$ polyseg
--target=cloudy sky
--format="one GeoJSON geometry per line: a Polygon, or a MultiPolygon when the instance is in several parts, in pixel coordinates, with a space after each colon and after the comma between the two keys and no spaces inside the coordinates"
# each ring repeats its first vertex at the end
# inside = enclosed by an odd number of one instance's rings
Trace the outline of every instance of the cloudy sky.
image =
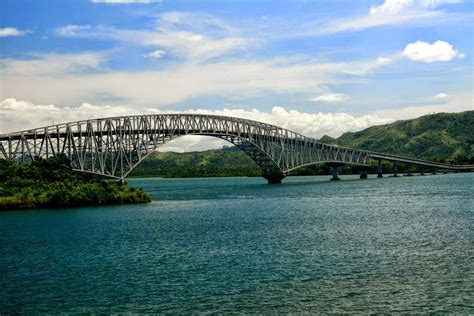
{"type": "MultiPolygon", "coordinates": [[[[441,111],[455,112],[473,109],[473,46],[474,0],[327,0],[263,1],[97,0],[3,0],[0,4],[0,133],[4,133],[79,119],[142,113],[186,112],[220,114],[250,118],[276,124],[318,138],[325,134],[336,137],[347,131],[361,130],[369,126],[441,111]]],[[[192,137],[168,146],[168,150],[192,150],[220,144],[202,138],[192,137]]]]}

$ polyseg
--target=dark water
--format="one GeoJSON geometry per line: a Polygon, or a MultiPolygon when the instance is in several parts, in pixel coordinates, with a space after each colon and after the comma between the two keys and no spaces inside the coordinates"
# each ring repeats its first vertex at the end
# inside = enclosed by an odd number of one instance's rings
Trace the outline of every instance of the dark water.
{"type": "Polygon", "coordinates": [[[137,179],[129,182],[150,191],[155,202],[146,205],[12,212],[0,212],[0,312],[167,312],[171,313],[292,312],[447,312],[474,313],[474,208],[473,195],[474,173],[361,180],[351,176],[337,183],[328,181],[328,177],[287,178],[283,185],[267,186],[262,178],[195,179],[137,179]]]}

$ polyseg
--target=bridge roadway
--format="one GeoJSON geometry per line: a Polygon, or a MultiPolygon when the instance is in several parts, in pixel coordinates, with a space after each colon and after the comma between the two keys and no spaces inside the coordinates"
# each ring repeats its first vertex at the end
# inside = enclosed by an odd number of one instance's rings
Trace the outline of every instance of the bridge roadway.
{"type": "MultiPolygon", "coordinates": [[[[394,162],[394,173],[396,174],[396,164],[401,163],[420,166],[434,170],[466,171],[474,170],[474,165],[454,165],[435,162],[321,143],[317,140],[274,125],[246,119],[222,116],[194,114],[160,114],[156,115],[140,115],[94,119],[60,124],[0,135],[0,158],[27,163],[39,157],[48,157],[60,154],[68,155],[75,170],[121,179],[125,177],[147,156],[164,144],[176,138],[187,135],[201,135],[217,137],[228,141],[241,149],[261,167],[263,176],[271,183],[279,183],[291,170],[317,163],[325,163],[333,166],[333,179],[338,179],[338,166],[345,164],[355,165],[367,170],[373,160],[378,161],[378,175],[382,175],[382,160],[394,162]]],[[[367,173],[363,171],[361,177],[367,173]]]]}

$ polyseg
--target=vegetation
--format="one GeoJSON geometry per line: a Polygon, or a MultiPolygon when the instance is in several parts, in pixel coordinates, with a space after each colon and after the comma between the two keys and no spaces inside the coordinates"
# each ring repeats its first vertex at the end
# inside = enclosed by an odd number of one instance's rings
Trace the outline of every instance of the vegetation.
{"type": "Polygon", "coordinates": [[[357,148],[418,158],[458,164],[474,163],[474,110],[460,113],[442,113],[424,116],[411,120],[399,121],[386,125],[373,126],[358,132],[349,132],[336,139],[327,136],[321,137],[322,142],[357,148]]]}
{"type": "Polygon", "coordinates": [[[262,172],[256,163],[242,151],[235,147],[226,147],[222,149],[211,150],[200,152],[176,153],[172,152],[155,153],[138,165],[131,175],[135,177],[159,176],[168,178],[183,177],[212,177],[235,176],[260,176],[262,172]]]}
{"type": "Polygon", "coordinates": [[[105,181],[97,176],[72,171],[69,160],[65,155],[46,159],[38,159],[28,165],[0,159],[0,210],[26,208],[49,208],[131,203],[143,203],[151,201],[148,194],[141,189],[131,188],[124,184],[118,184],[112,181],[105,181]]]}
{"type": "MultiPolygon", "coordinates": [[[[424,116],[413,120],[399,121],[386,125],[374,126],[359,132],[346,133],[336,139],[326,136],[319,139],[322,142],[418,158],[456,164],[474,164],[474,133],[472,127],[474,123],[474,111],[460,113],[443,113],[424,116]]],[[[246,154],[235,147],[200,152],[178,153],[168,152],[154,154],[144,161],[132,172],[131,176],[140,177],[160,176],[165,177],[206,177],[229,176],[261,176],[261,170],[246,154]]],[[[295,169],[290,175],[321,175],[330,173],[330,167],[320,164],[295,169]]],[[[358,169],[351,166],[342,166],[342,173],[357,173],[358,169]]],[[[390,163],[384,162],[382,167],[385,172],[389,172],[392,167],[390,163]]],[[[398,168],[399,172],[404,172],[404,166],[399,163],[398,168]]],[[[375,173],[376,169],[375,163],[370,170],[375,173]]]]}

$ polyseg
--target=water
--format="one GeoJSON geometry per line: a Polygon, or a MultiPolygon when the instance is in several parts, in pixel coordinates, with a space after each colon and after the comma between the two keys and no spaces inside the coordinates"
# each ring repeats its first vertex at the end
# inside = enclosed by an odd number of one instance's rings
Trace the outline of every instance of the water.
{"type": "Polygon", "coordinates": [[[188,313],[273,312],[449,312],[474,313],[473,230],[474,210],[473,195],[474,173],[361,180],[348,176],[342,181],[330,182],[327,177],[286,178],[283,185],[267,185],[261,178],[169,179],[131,179],[130,184],[145,187],[155,201],[150,204],[69,209],[63,210],[18,211],[0,213],[0,312],[166,312],[176,314],[188,313]]]}

